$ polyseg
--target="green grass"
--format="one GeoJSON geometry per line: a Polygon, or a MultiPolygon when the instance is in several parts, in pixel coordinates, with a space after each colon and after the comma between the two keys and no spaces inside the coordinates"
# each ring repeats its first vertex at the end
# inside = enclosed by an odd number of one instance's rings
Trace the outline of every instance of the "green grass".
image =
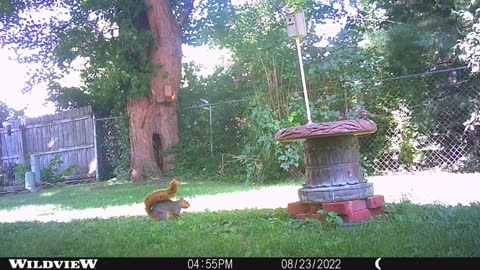
{"type": "MultiPolygon", "coordinates": [[[[209,256],[319,256],[323,257],[352,256],[386,257],[407,256],[425,257],[430,256],[480,256],[480,205],[447,207],[436,205],[420,206],[406,202],[401,204],[387,204],[388,216],[376,217],[365,223],[348,227],[333,227],[324,222],[309,220],[298,221],[291,218],[284,208],[260,210],[245,210],[193,213],[184,213],[183,218],[165,223],[155,221],[145,216],[79,220],[66,223],[50,222],[46,223],[32,222],[0,223],[0,256],[100,256],[170,256],[180,257],[209,256]]],[[[154,185],[123,184],[109,186],[105,182],[50,190],[39,193],[0,197],[0,210],[22,205],[26,201],[36,204],[57,203],[67,207],[77,208],[96,207],[113,203],[100,197],[112,198],[121,194],[123,198],[114,203],[121,204],[141,202],[146,192],[150,191],[154,185]],[[50,192],[50,196],[41,196],[46,192],[50,192]]],[[[202,183],[191,183],[181,186],[181,192],[188,196],[198,195],[213,192],[228,192],[253,188],[241,185],[218,182],[210,183],[206,189],[202,183]]]]}
{"type": "MultiPolygon", "coordinates": [[[[81,209],[142,203],[147,194],[156,189],[162,189],[168,187],[168,182],[149,182],[140,184],[128,182],[99,182],[93,183],[45,189],[38,192],[12,196],[9,195],[0,197],[0,210],[11,210],[21,206],[30,205],[54,205],[59,209],[81,209]]],[[[236,183],[221,181],[183,181],[180,186],[178,195],[192,198],[203,195],[210,195],[219,193],[230,192],[244,191],[261,188],[261,185],[245,185],[236,183]]]]}

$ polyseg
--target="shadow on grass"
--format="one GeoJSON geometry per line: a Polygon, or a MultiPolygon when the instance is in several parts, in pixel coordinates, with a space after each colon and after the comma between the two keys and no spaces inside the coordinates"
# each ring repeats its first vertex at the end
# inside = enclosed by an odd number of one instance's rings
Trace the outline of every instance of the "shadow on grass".
{"type": "MultiPolygon", "coordinates": [[[[61,187],[57,187],[46,189],[33,193],[0,196],[0,210],[11,210],[19,207],[26,206],[54,205],[58,208],[67,210],[72,209],[100,208],[110,206],[116,206],[143,203],[145,196],[154,190],[168,187],[167,183],[158,184],[154,183],[132,183],[128,182],[124,183],[98,182],[92,183],[61,187]]],[[[209,195],[258,189],[261,186],[248,185],[215,181],[192,181],[190,182],[183,182],[180,186],[177,196],[194,197],[204,195],[209,195]]]]}

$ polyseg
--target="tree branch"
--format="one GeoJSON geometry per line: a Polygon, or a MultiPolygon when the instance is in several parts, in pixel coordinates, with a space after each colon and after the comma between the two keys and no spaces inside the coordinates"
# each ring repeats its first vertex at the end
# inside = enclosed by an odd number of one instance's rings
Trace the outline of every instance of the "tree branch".
{"type": "Polygon", "coordinates": [[[192,11],[193,10],[193,6],[194,0],[185,0],[184,3],[184,8],[182,12],[179,15],[177,19],[177,22],[180,24],[178,25],[183,25],[192,11]]]}

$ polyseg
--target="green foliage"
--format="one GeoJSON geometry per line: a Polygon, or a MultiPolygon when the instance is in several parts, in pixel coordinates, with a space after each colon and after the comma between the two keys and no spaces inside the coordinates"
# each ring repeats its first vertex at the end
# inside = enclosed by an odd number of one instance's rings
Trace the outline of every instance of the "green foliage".
{"type": "Polygon", "coordinates": [[[120,181],[126,181],[130,179],[130,156],[129,141],[128,118],[123,114],[116,117],[102,118],[96,119],[95,123],[96,127],[96,134],[99,160],[98,165],[100,180],[108,180],[113,177],[115,177],[120,181]]]}
{"type": "MultiPolygon", "coordinates": [[[[358,1],[353,4],[357,12],[349,11],[342,0],[334,6],[318,1],[262,1],[238,7],[228,7],[216,2],[211,11],[204,5],[202,11],[210,11],[200,22],[198,35],[203,41],[232,51],[233,63],[228,69],[219,69],[215,76],[222,74],[225,84],[229,86],[225,93],[248,98],[250,106],[241,118],[246,120],[241,139],[245,141],[243,151],[235,157],[245,168],[249,181],[275,179],[284,176],[285,171],[297,176],[303,169],[303,157],[301,144],[280,144],[274,140],[275,133],[282,128],[306,124],[306,115],[294,43],[288,40],[285,30],[284,15],[292,11],[305,10],[307,20],[308,36],[302,40],[302,50],[313,120],[318,123],[360,117],[351,109],[357,104],[382,117],[373,119],[379,128],[375,134],[362,140],[361,162],[368,174],[375,173],[379,162],[409,170],[421,166],[436,166],[436,161],[429,160],[425,155],[426,148],[433,148],[431,134],[457,134],[442,140],[441,147],[447,148],[460,143],[461,119],[467,119],[463,111],[455,116],[460,121],[454,121],[447,126],[437,126],[449,116],[449,109],[471,107],[471,92],[453,91],[459,82],[469,81],[464,74],[456,73],[437,75],[426,78],[417,76],[403,80],[382,80],[391,77],[458,65],[467,58],[455,58],[455,50],[459,53],[469,48],[455,46],[459,39],[470,33],[470,54],[474,50],[476,42],[474,20],[467,20],[475,9],[476,3],[446,1],[439,3],[403,1],[358,1]],[[313,30],[314,26],[332,19],[338,19],[346,15],[345,26],[325,47],[318,42],[326,41],[313,30]]],[[[206,78],[188,79],[190,86],[202,89],[196,99],[208,97],[218,90],[206,78]]],[[[199,143],[193,149],[198,152],[199,143]]],[[[188,72],[194,74],[192,67],[188,72]]]]}
{"type": "Polygon", "coordinates": [[[471,111],[470,118],[462,124],[465,126],[463,135],[466,137],[466,141],[470,147],[468,152],[466,156],[462,161],[463,164],[460,165],[460,170],[468,172],[475,172],[480,171],[480,104],[477,99],[473,99],[470,103],[473,104],[471,111]]]}
{"type": "Polygon", "coordinates": [[[452,64],[453,48],[460,36],[459,30],[460,26],[455,15],[455,10],[466,4],[466,1],[445,1],[441,2],[423,1],[375,1],[368,0],[360,1],[363,5],[361,19],[361,23],[357,24],[361,29],[365,29],[365,33],[374,38],[370,40],[378,52],[386,57],[385,69],[396,75],[403,75],[422,72],[443,64],[452,64]]]}
{"type": "MultiPolygon", "coordinates": [[[[50,90],[48,100],[54,103],[56,108],[63,110],[68,110],[76,108],[79,108],[90,105],[93,103],[90,96],[81,89],[83,88],[75,87],[62,87],[58,82],[54,82],[49,86],[50,90]]],[[[95,105],[93,110],[98,111],[95,105]]]]}
{"type": "MultiPolygon", "coordinates": [[[[416,79],[401,82],[380,79],[455,66],[467,62],[474,72],[479,70],[478,50],[479,44],[478,1],[382,1],[364,0],[352,1],[353,13],[344,1],[285,0],[259,1],[235,7],[228,0],[199,1],[198,17],[183,27],[184,42],[195,45],[208,44],[231,50],[234,63],[228,67],[219,67],[215,74],[204,79],[194,74],[199,68],[194,63],[184,64],[184,82],[178,98],[180,143],[175,149],[178,172],[194,174],[200,172],[212,174],[225,169],[225,157],[231,158],[230,166],[236,174],[241,164],[250,181],[274,179],[303,170],[302,149],[300,144],[280,144],[274,140],[275,133],[282,128],[306,124],[306,115],[294,42],[288,39],[285,27],[285,15],[294,11],[305,10],[308,36],[302,40],[302,50],[313,121],[320,122],[359,118],[351,109],[358,104],[385,118],[375,119],[379,129],[371,138],[368,149],[362,149],[362,164],[370,174],[381,157],[394,156],[408,167],[419,162],[421,147],[426,148],[425,134],[435,126],[435,122],[449,117],[447,108],[466,107],[471,113],[472,96],[449,90],[460,82],[470,80],[461,74],[454,79],[437,76],[431,81],[416,79]],[[202,109],[193,114],[185,108],[202,104],[199,99],[207,99],[211,103],[241,99],[248,100],[248,108],[216,108],[214,137],[223,142],[214,144],[214,160],[210,156],[208,110],[202,109]],[[344,21],[345,25],[338,35],[327,41],[313,28],[328,21],[344,21]],[[399,121],[391,113],[404,108],[411,117],[408,121],[399,121]],[[394,129],[397,135],[389,134],[394,129]]],[[[59,4],[68,14],[46,22],[27,18],[30,10],[51,8],[56,1],[42,3],[30,2],[2,6],[0,20],[5,26],[2,30],[2,44],[24,44],[16,49],[41,49],[35,56],[26,55],[22,60],[42,62],[42,72],[33,72],[32,83],[47,78],[51,79],[52,100],[64,108],[92,104],[98,116],[122,113],[126,97],[149,92],[148,82],[155,67],[150,64],[146,50],[152,41],[151,33],[144,30],[146,8],[141,0],[112,2],[74,1],[59,4]],[[51,71],[68,72],[76,61],[84,61],[86,69],[81,73],[84,86],[78,88],[62,87],[51,71]],[[24,25],[20,35],[16,35],[18,25],[24,25]],[[31,33],[45,33],[34,40],[31,33]],[[54,31],[42,32],[47,27],[54,31]]],[[[461,136],[462,123],[468,118],[461,112],[452,125],[440,128],[440,134],[451,133],[443,147],[461,136]]],[[[176,15],[181,11],[183,1],[171,1],[176,15]]]]}
{"type": "Polygon", "coordinates": [[[130,178],[130,156],[129,139],[128,120],[125,116],[121,116],[114,119],[114,124],[118,132],[117,136],[108,138],[110,139],[107,142],[109,149],[114,150],[114,154],[113,163],[114,169],[113,173],[115,177],[119,180],[124,181],[128,181],[130,178]]]}
{"type": "Polygon", "coordinates": [[[321,209],[317,211],[317,213],[325,217],[324,218],[322,221],[328,229],[329,228],[335,228],[338,226],[343,224],[343,220],[338,214],[338,213],[331,211],[327,212],[326,210],[322,209],[321,209]]]}
{"type": "MultiPolygon", "coordinates": [[[[149,83],[153,75],[154,66],[150,62],[146,49],[152,42],[151,34],[147,31],[142,31],[140,26],[146,24],[145,8],[141,1],[119,1],[108,4],[98,4],[89,0],[88,4],[73,6],[71,10],[72,19],[70,23],[71,27],[66,27],[59,38],[61,42],[55,52],[55,57],[63,60],[59,64],[66,72],[74,60],[83,58],[88,60],[88,64],[82,72],[82,79],[85,85],[80,89],[89,95],[94,109],[99,111],[98,115],[113,115],[116,111],[105,111],[106,108],[119,108],[124,107],[126,97],[130,95],[140,96],[150,91],[149,83]],[[105,27],[98,27],[104,23],[105,27]]],[[[64,95],[69,93],[64,91],[64,95]]]]}
{"type": "Polygon", "coordinates": [[[24,110],[17,111],[17,110],[11,108],[6,104],[4,102],[0,101],[0,123],[7,121],[11,119],[15,119],[24,115],[24,110]]]}
{"type": "Polygon", "coordinates": [[[402,140],[400,144],[399,154],[399,158],[404,166],[412,165],[417,160],[416,156],[418,155],[418,150],[416,146],[415,145],[414,139],[416,136],[415,131],[409,126],[403,128],[402,133],[402,140]]]}
{"type": "Polygon", "coordinates": [[[77,167],[77,165],[75,164],[68,166],[65,170],[61,171],[60,171],[59,167],[65,162],[61,159],[61,154],[55,154],[50,160],[48,164],[40,170],[41,177],[40,178],[44,181],[51,183],[61,182],[65,180],[65,177],[71,174],[77,167]]]}
{"type": "Polygon", "coordinates": [[[144,1],[137,0],[133,1],[127,0],[108,2],[92,1],[57,1],[14,3],[0,8],[0,21],[2,25],[2,45],[10,47],[17,51],[20,62],[38,63],[37,68],[29,73],[30,78],[25,90],[38,83],[44,81],[49,82],[50,98],[59,108],[64,109],[87,105],[91,105],[97,116],[108,116],[118,114],[118,108],[125,108],[125,98],[131,95],[140,96],[150,92],[149,82],[154,74],[153,70],[158,68],[151,64],[148,54],[148,48],[153,45],[151,33],[147,29],[148,25],[144,1]],[[64,86],[62,79],[74,70],[80,71],[82,83],[79,87],[64,86]],[[45,16],[34,16],[38,12],[44,12],[45,16]]]}
{"type": "Polygon", "coordinates": [[[17,183],[24,184],[25,182],[25,173],[31,171],[30,160],[30,156],[28,153],[25,157],[25,163],[23,164],[13,164],[13,169],[14,179],[15,179],[17,183]]]}
{"type": "MultiPolygon", "coordinates": [[[[78,168],[76,164],[71,165],[61,172],[59,168],[60,168],[64,162],[61,158],[63,157],[59,154],[55,154],[50,160],[48,164],[40,170],[40,178],[44,181],[51,183],[61,182],[65,180],[65,177],[71,175],[76,168],[78,168]]],[[[15,165],[14,171],[15,177],[20,183],[24,183],[25,179],[25,173],[31,171],[30,156],[27,156],[26,161],[24,165],[15,165]]]]}
{"type": "Polygon", "coordinates": [[[454,48],[456,56],[462,61],[468,64],[468,65],[472,70],[472,72],[476,72],[480,71],[480,61],[478,56],[478,52],[480,49],[480,24],[478,20],[480,13],[480,3],[477,1],[465,1],[458,5],[457,9],[453,10],[452,13],[457,17],[460,22],[460,26],[462,38],[458,40],[454,48]]]}
{"type": "Polygon", "coordinates": [[[0,184],[3,186],[7,185],[15,179],[15,170],[14,172],[15,166],[17,164],[15,164],[11,162],[4,162],[0,163],[0,171],[2,175],[0,184]]]}
{"type": "Polygon", "coordinates": [[[184,71],[182,87],[178,97],[177,110],[179,117],[179,131],[180,142],[172,148],[176,156],[175,169],[175,174],[186,175],[214,175],[228,172],[232,174],[238,173],[238,164],[229,161],[229,166],[224,166],[227,158],[241,154],[245,132],[243,121],[247,102],[243,100],[243,93],[239,92],[229,74],[221,68],[207,78],[198,77],[195,73],[201,68],[194,63],[184,64],[184,71]],[[210,109],[213,123],[210,127],[210,109]]]}
{"type": "MultiPolygon", "coordinates": [[[[25,183],[25,173],[30,172],[31,170],[31,166],[29,165],[24,165],[18,164],[20,165],[16,165],[14,169],[15,178],[17,181],[17,182],[22,184],[25,183]]],[[[30,163],[25,163],[28,164],[30,163]]]]}
{"type": "Polygon", "coordinates": [[[246,124],[249,130],[249,134],[255,140],[248,141],[244,149],[243,154],[255,158],[245,159],[244,161],[247,171],[247,180],[264,180],[270,178],[268,174],[273,174],[278,177],[278,161],[271,157],[274,157],[279,143],[274,141],[275,132],[280,129],[280,121],[274,121],[275,117],[270,109],[262,104],[256,104],[253,108],[246,124]]]}
{"type": "MultiPolygon", "coordinates": [[[[276,179],[284,177],[286,171],[300,171],[303,161],[302,148],[300,144],[292,144],[282,145],[274,140],[275,134],[281,128],[299,125],[305,123],[305,109],[301,92],[297,59],[292,42],[288,40],[284,23],[284,17],[288,12],[305,8],[310,22],[317,22],[324,18],[333,16],[334,9],[317,1],[262,1],[242,6],[227,8],[220,4],[208,12],[209,18],[216,17],[213,21],[214,25],[207,28],[200,27],[200,36],[209,43],[231,50],[234,64],[227,70],[220,70],[235,92],[243,97],[248,97],[250,107],[238,117],[246,122],[242,127],[243,150],[235,155],[236,162],[244,166],[247,176],[247,181],[262,181],[276,179]]],[[[307,39],[308,47],[321,39],[309,28],[311,34],[307,39]]],[[[307,57],[316,58],[319,54],[319,50],[309,49],[307,57]]],[[[206,97],[210,94],[209,84],[202,86],[208,90],[206,97]]]]}

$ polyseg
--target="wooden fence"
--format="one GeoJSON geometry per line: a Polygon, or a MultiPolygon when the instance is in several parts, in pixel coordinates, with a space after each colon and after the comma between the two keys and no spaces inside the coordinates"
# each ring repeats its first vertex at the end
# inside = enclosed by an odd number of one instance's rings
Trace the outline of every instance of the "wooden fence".
{"type": "Polygon", "coordinates": [[[73,173],[66,179],[77,179],[95,177],[96,169],[95,140],[94,142],[94,122],[92,114],[92,108],[89,106],[78,109],[34,118],[27,118],[9,121],[11,128],[9,132],[5,122],[0,131],[0,162],[11,162],[19,164],[25,164],[28,160],[28,156],[34,154],[39,155],[39,162],[40,168],[44,168],[55,155],[61,155],[61,159],[64,163],[58,169],[61,171],[74,164],[77,166],[73,173]]]}

